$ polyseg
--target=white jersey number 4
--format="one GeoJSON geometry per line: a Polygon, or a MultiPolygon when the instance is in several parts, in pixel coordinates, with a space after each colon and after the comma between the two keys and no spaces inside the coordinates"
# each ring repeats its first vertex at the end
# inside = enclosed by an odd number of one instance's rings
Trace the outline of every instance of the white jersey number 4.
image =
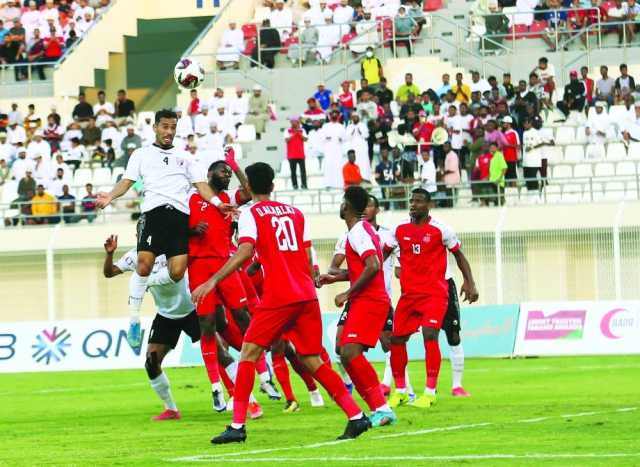
{"type": "Polygon", "coordinates": [[[272,226],[276,229],[275,232],[276,240],[280,251],[298,251],[298,245],[295,233],[294,224],[291,218],[285,216],[278,218],[273,216],[271,220],[272,226]]]}

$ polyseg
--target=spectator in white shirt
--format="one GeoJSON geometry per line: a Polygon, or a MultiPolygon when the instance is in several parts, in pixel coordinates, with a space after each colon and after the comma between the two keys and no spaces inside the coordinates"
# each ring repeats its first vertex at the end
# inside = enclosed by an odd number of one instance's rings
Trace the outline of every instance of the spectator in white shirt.
{"type": "Polygon", "coordinates": [[[226,136],[231,135],[235,140],[236,134],[236,130],[232,120],[230,116],[226,112],[225,107],[221,106],[217,110],[217,112],[210,117],[211,121],[215,121],[219,130],[226,136]]]}
{"type": "Polygon", "coordinates": [[[31,0],[29,3],[27,11],[23,13],[21,17],[21,21],[23,26],[27,31],[31,31],[41,25],[42,17],[41,13],[38,9],[36,1],[31,0]]]}
{"type": "Polygon", "coordinates": [[[595,105],[595,112],[590,115],[586,124],[585,134],[587,135],[589,143],[593,145],[587,148],[587,157],[592,158],[600,158],[604,157],[604,145],[606,142],[608,136],[613,130],[613,125],[611,119],[604,111],[606,107],[606,103],[602,101],[597,101],[595,105]]]}
{"type": "Polygon", "coordinates": [[[73,18],[78,22],[82,21],[88,13],[92,19],[95,15],[95,11],[93,7],[89,6],[87,0],[78,0],[78,4],[74,11],[73,18]]]}
{"type": "Polygon", "coordinates": [[[326,13],[325,18],[325,25],[321,27],[318,27],[318,46],[317,50],[318,62],[330,63],[334,48],[338,46],[341,40],[341,26],[333,24],[332,16],[326,13]]]}
{"type": "Polygon", "coordinates": [[[138,133],[141,137],[143,146],[150,145],[154,143],[155,139],[155,132],[153,128],[152,118],[147,117],[138,125],[138,133]]]}
{"type": "Polygon", "coordinates": [[[71,147],[68,153],[66,162],[70,165],[74,167],[74,170],[76,170],[80,167],[81,163],[88,160],[88,155],[86,149],[79,138],[75,137],[71,139],[71,147]]]}
{"type": "Polygon", "coordinates": [[[56,153],[55,161],[52,165],[51,170],[51,177],[52,179],[56,178],[58,171],[62,169],[63,175],[63,179],[70,180],[73,173],[71,167],[64,162],[64,158],[62,154],[56,153]]]}
{"type": "Polygon", "coordinates": [[[106,95],[104,91],[100,90],[97,95],[98,101],[93,107],[94,114],[96,117],[96,125],[101,126],[107,121],[112,120],[114,115],[115,111],[114,107],[112,103],[106,101],[106,95]]]}
{"type": "Polygon", "coordinates": [[[122,136],[116,127],[115,122],[116,121],[110,120],[106,122],[101,134],[101,140],[104,145],[106,140],[112,140],[112,147],[119,148],[122,140],[122,136]]]}
{"type": "Polygon", "coordinates": [[[193,120],[189,116],[184,114],[181,109],[177,108],[175,109],[178,119],[176,132],[176,136],[182,139],[186,139],[189,134],[194,134],[193,120]]]}
{"type": "Polygon", "coordinates": [[[343,36],[349,33],[350,29],[350,24],[353,20],[354,14],[354,10],[352,6],[350,6],[348,0],[341,0],[341,3],[334,9],[333,14],[333,20],[335,24],[341,25],[341,35],[343,36]]]}
{"type": "Polygon", "coordinates": [[[11,172],[10,177],[15,180],[20,180],[25,177],[26,171],[33,172],[35,165],[33,160],[27,158],[26,149],[20,148],[17,152],[17,158],[14,162],[11,168],[11,172]]]}
{"type": "Polygon", "coordinates": [[[26,145],[27,137],[24,127],[20,126],[14,121],[9,127],[7,131],[8,138],[8,142],[13,145],[17,147],[18,145],[23,146],[25,143],[26,145]]]}
{"type": "Polygon", "coordinates": [[[11,125],[15,123],[21,124],[23,122],[24,118],[22,114],[18,109],[18,104],[12,102],[11,107],[12,110],[8,113],[9,125],[11,125]]]}
{"type": "Polygon", "coordinates": [[[214,94],[208,103],[209,110],[212,112],[216,112],[218,108],[222,106],[226,109],[228,105],[227,100],[224,94],[224,90],[221,88],[217,88],[214,93],[214,94]]]}
{"type": "Polygon", "coordinates": [[[530,118],[525,118],[523,122],[523,174],[528,191],[535,191],[541,189],[537,178],[539,173],[542,177],[542,153],[541,148],[546,144],[537,129],[533,128],[530,118]]]}
{"type": "Polygon", "coordinates": [[[57,168],[55,172],[55,178],[48,183],[49,184],[43,183],[43,184],[47,189],[50,193],[57,197],[63,195],[63,186],[69,184],[70,180],[65,178],[65,171],[61,168],[57,168]]]}
{"type": "Polygon", "coordinates": [[[198,138],[204,138],[210,131],[210,127],[211,119],[209,115],[209,109],[205,106],[201,106],[200,111],[195,117],[193,121],[194,131],[198,138]]]}
{"type": "Polygon", "coordinates": [[[437,190],[437,185],[436,168],[432,157],[430,151],[425,151],[421,153],[423,162],[420,171],[420,175],[422,188],[426,189],[430,194],[434,194],[437,190]]]}
{"type": "Polygon", "coordinates": [[[482,94],[486,91],[491,91],[491,86],[485,79],[480,77],[480,73],[477,71],[472,71],[472,80],[469,85],[472,93],[478,91],[482,94]]]}
{"type": "Polygon", "coordinates": [[[44,134],[42,129],[38,129],[34,134],[32,141],[27,145],[27,153],[30,158],[34,159],[37,154],[41,155],[47,160],[51,160],[51,148],[48,142],[44,141],[43,136],[44,134]]]}
{"type": "Polygon", "coordinates": [[[83,36],[94,24],[94,19],[91,13],[88,12],[84,14],[82,21],[78,21],[76,25],[76,31],[79,36],[83,36]]]}
{"type": "Polygon", "coordinates": [[[453,150],[459,153],[464,144],[463,121],[457,113],[457,108],[453,105],[448,106],[448,115],[444,119],[445,125],[448,131],[451,146],[453,150]]]}
{"type": "Polygon", "coordinates": [[[11,163],[15,158],[16,148],[7,142],[7,132],[0,132],[0,159],[3,159],[9,163],[11,163]]]}
{"type": "Polygon", "coordinates": [[[279,33],[281,42],[284,42],[290,35],[293,22],[293,14],[291,8],[284,8],[284,0],[276,0],[274,9],[269,13],[268,17],[271,27],[277,29],[279,33]]]}
{"type": "Polygon", "coordinates": [[[633,115],[626,120],[621,127],[621,131],[623,139],[626,143],[633,141],[640,141],[640,101],[635,102],[633,110],[633,115]]]}
{"type": "Polygon", "coordinates": [[[58,9],[54,3],[54,0],[46,0],[45,7],[41,12],[41,16],[43,21],[45,22],[49,20],[53,20],[57,23],[59,19],[59,13],[58,9]]]}
{"type": "Polygon", "coordinates": [[[228,110],[234,125],[243,124],[248,113],[249,107],[249,99],[241,87],[236,87],[236,99],[230,99],[228,103],[228,110]]]}
{"type": "Polygon", "coordinates": [[[228,29],[223,32],[217,52],[216,59],[217,65],[219,69],[224,69],[230,66],[238,70],[241,55],[245,48],[243,32],[239,29],[237,29],[237,24],[235,20],[230,20],[228,29]]]}

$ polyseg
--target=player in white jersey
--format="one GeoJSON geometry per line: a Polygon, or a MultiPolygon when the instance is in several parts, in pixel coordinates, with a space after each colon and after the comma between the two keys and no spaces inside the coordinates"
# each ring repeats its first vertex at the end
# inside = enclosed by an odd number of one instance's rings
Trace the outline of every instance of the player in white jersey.
{"type": "Polygon", "coordinates": [[[196,189],[203,198],[224,212],[231,212],[235,209],[230,205],[222,202],[213,192],[207,182],[206,169],[200,166],[186,151],[173,146],[178,119],[176,114],[169,110],[159,110],[154,117],[155,144],[137,149],[132,153],[123,177],[109,193],[102,192],[97,194],[97,206],[104,209],[114,200],[125,194],[138,179],[142,178],[144,185],[143,201],[141,207],[142,214],[139,218],[136,269],[131,277],[129,287],[129,308],[131,321],[127,338],[132,347],[138,347],[142,344],[139,318],[141,305],[147,285],[156,257],[163,255],[167,258],[167,269],[162,272],[161,283],[175,283],[181,281],[187,269],[189,225],[189,195],[192,187],[196,189]]]}
{"type": "MultiPolygon", "coordinates": [[[[392,378],[389,355],[389,342],[391,337],[393,321],[393,309],[391,306],[389,314],[380,338],[381,347],[387,355],[383,377],[381,384],[385,395],[389,395],[392,378]]],[[[377,223],[377,216],[380,212],[379,201],[375,196],[369,194],[369,201],[363,217],[374,227],[380,238],[381,245],[388,245],[392,244],[392,234],[389,229],[377,223]]],[[[338,272],[346,257],[346,246],[347,232],[337,242],[335,247],[334,254],[329,271],[330,274],[338,272]]],[[[386,258],[383,264],[383,270],[386,290],[390,300],[392,299],[392,291],[391,284],[394,267],[394,251],[385,251],[386,258]]],[[[349,304],[348,302],[340,315],[336,335],[336,342],[338,342],[349,310],[349,304]]],[[[352,383],[347,373],[338,365],[346,385],[351,389],[352,383]]],[[[413,395],[413,390],[409,383],[408,369],[406,379],[408,383],[409,395],[413,395]]],[[[339,349],[337,345],[335,351],[339,356],[339,349]]]]}
{"type": "MultiPolygon", "coordinates": [[[[145,367],[152,387],[165,406],[165,411],[152,418],[157,421],[181,419],[180,413],[172,396],[169,381],[161,366],[164,357],[177,345],[181,332],[185,332],[194,343],[200,339],[200,330],[198,318],[193,305],[186,278],[174,283],[159,285],[150,285],[149,290],[155,301],[157,313],[151,326],[146,353],[145,367]]],[[[111,278],[126,272],[134,272],[137,264],[137,253],[135,248],[131,249],[114,264],[113,256],[117,248],[117,236],[112,235],[105,241],[104,246],[106,253],[103,269],[105,278],[111,278]]],[[[167,258],[163,255],[159,255],[155,259],[149,280],[149,284],[154,284],[155,279],[167,268],[167,258]]]]}

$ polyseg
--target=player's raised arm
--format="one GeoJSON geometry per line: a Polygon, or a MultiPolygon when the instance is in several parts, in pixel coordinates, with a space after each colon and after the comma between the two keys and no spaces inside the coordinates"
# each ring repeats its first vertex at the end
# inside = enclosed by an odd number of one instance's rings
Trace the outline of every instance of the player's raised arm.
{"type": "Polygon", "coordinates": [[[463,283],[461,287],[461,297],[469,303],[473,303],[478,300],[479,296],[472,273],[470,265],[463,252],[459,249],[458,249],[452,253],[456,260],[457,265],[463,276],[463,283]]]}
{"type": "Polygon", "coordinates": [[[124,195],[131,187],[134,183],[134,181],[124,178],[122,178],[113,188],[110,192],[97,192],[97,200],[96,204],[98,208],[103,209],[107,207],[112,201],[124,195]]]}
{"type": "Polygon", "coordinates": [[[217,195],[215,195],[208,183],[203,181],[193,183],[193,186],[204,199],[210,201],[212,205],[216,206],[219,210],[225,213],[233,213],[238,210],[232,205],[227,203],[223,203],[217,195]]]}
{"type": "Polygon", "coordinates": [[[106,278],[111,278],[123,273],[118,267],[113,264],[113,256],[117,248],[117,242],[118,238],[117,235],[112,235],[108,237],[104,244],[104,248],[106,253],[104,262],[103,267],[103,273],[106,278]]]}
{"type": "Polygon", "coordinates": [[[251,194],[247,177],[243,170],[239,166],[235,158],[235,152],[233,148],[229,146],[225,150],[225,161],[229,166],[237,177],[241,187],[239,191],[240,203],[245,203],[251,200],[251,194]]]}

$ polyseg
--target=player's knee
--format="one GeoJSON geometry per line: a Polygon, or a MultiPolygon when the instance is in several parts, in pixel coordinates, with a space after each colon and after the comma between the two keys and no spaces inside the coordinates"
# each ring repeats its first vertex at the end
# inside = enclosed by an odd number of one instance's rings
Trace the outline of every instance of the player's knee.
{"type": "Polygon", "coordinates": [[[232,313],[238,325],[243,332],[248,328],[250,320],[250,316],[247,307],[243,307],[236,309],[232,310],[232,313]]]}
{"type": "Polygon", "coordinates": [[[423,335],[425,340],[437,340],[439,331],[437,329],[431,328],[423,328],[423,335]]]}
{"type": "Polygon", "coordinates": [[[149,264],[146,260],[139,260],[137,266],[136,271],[138,275],[143,277],[147,277],[151,274],[153,266],[153,263],[149,264]]]}
{"type": "Polygon", "coordinates": [[[456,331],[450,331],[446,333],[447,341],[450,346],[455,346],[459,345],[461,341],[459,333],[456,331]]]}
{"type": "Polygon", "coordinates": [[[215,323],[216,329],[220,332],[222,332],[227,329],[228,323],[224,310],[224,307],[220,306],[217,306],[215,312],[215,323]]]}
{"type": "Polygon", "coordinates": [[[202,335],[208,336],[210,337],[215,335],[216,331],[216,323],[214,315],[206,315],[204,316],[200,316],[199,319],[200,328],[202,335]]]}
{"type": "Polygon", "coordinates": [[[347,365],[362,352],[358,345],[348,344],[341,347],[340,357],[343,365],[347,365]]]}
{"type": "Polygon", "coordinates": [[[240,359],[243,361],[247,361],[256,362],[260,356],[264,349],[261,347],[255,344],[247,342],[244,342],[242,346],[241,351],[240,359]]]}
{"type": "Polygon", "coordinates": [[[154,379],[158,377],[162,372],[157,352],[151,352],[147,353],[145,363],[145,369],[149,378],[150,379],[154,379]]]}

